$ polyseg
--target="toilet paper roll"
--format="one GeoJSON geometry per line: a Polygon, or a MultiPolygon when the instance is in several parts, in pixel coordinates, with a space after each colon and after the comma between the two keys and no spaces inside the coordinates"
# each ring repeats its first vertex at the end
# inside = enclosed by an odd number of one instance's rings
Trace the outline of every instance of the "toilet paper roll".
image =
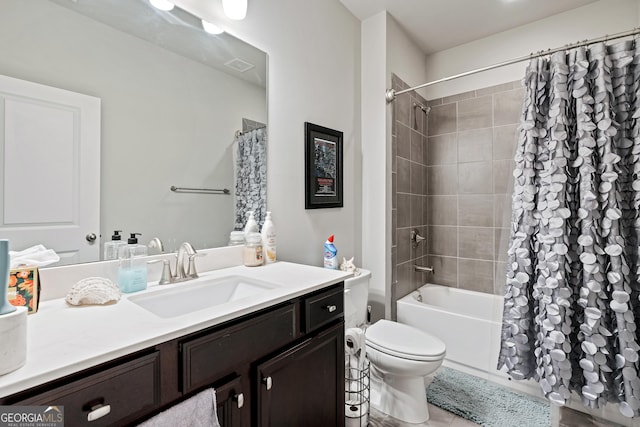
{"type": "Polygon", "coordinates": [[[360,354],[363,354],[359,351],[363,348],[364,342],[364,334],[361,328],[348,328],[345,332],[345,350],[346,354],[353,356],[359,357],[360,354]]]}
{"type": "Polygon", "coordinates": [[[368,425],[368,420],[369,406],[367,401],[363,402],[355,400],[349,400],[345,402],[345,426],[348,427],[357,426],[359,427],[368,425]]]}
{"type": "Polygon", "coordinates": [[[11,372],[21,367],[26,363],[27,345],[27,319],[28,309],[25,307],[18,307],[15,311],[0,316],[0,375],[11,372]]]}

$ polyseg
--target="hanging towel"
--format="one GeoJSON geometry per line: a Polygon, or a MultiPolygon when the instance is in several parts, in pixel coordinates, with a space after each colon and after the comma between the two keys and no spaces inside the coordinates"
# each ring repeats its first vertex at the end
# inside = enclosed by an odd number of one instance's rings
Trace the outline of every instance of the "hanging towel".
{"type": "Polygon", "coordinates": [[[193,427],[220,427],[217,417],[215,390],[211,388],[205,390],[194,396],[164,411],[139,425],[141,427],[165,427],[170,426],[193,427]]]}
{"type": "Polygon", "coordinates": [[[10,261],[10,268],[17,268],[21,266],[29,266],[42,267],[59,261],[60,258],[55,251],[48,249],[43,245],[39,244],[21,251],[9,251],[10,261]]]}

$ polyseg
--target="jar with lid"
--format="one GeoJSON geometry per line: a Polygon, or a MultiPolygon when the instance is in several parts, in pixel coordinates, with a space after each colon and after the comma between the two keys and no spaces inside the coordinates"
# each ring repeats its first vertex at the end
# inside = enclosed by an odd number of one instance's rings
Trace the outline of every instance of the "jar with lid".
{"type": "Polygon", "coordinates": [[[263,255],[262,238],[260,233],[251,232],[246,235],[246,239],[244,249],[244,265],[251,267],[255,266],[259,266],[263,264],[263,255]]]}
{"type": "Polygon", "coordinates": [[[245,243],[245,235],[244,231],[231,231],[229,239],[228,246],[235,246],[244,245],[245,243]]]}

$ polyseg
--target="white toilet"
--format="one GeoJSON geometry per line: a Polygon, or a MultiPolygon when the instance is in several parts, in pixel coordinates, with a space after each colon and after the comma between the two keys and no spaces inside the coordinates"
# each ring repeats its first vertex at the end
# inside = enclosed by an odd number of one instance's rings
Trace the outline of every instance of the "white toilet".
{"type": "MultiPolygon", "coordinates": [[[[434,373],[444,359],[446,348],[444,343],[437,338],[411,326],[385,320],[380,320],[367,327],[365,334],[366,342],[366,353],[371,363],[371,406],[379,411],[406,423],[422,423],[429,419],[424,377],[434,373]]],[[[372,273],[361,269],[359,276],[345,280],[345,328],[361,327],[366,323],[369,280],[372,273]]]]}

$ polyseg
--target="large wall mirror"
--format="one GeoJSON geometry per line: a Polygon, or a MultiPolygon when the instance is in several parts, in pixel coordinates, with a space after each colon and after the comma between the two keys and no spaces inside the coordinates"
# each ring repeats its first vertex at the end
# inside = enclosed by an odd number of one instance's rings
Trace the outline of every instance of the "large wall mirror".
{"type": "MultiPolygon", "coordinates": [[[[100,98],[100,235],[94,244],[102,247],[115,230],[122,230],[125,237],[130,233],[141,233],[140,242],[145,244],[157,236],[164,244],[166,251],[174,251],[182,241],[188,241],[198,248],[225,246],[234,225],[235,159],[235,134],[248,126],[261,126],[267,124],[266,54],[228,34],[211,35],[203,31],[200,19],[177,8],[170,12],[162,12],[152,7],[147,0],[1,0],[0,5],[0,75],[7,76],[100,98]],[[169,190],[172,186],[189,188],[230,189],[230,194],[179,193],[169,190]]],[[[25,205],[30,209],[48,209],[25,194],[25,205]]],[[[68,258],[68,262],[93,261],[98,259],[68,258]]],[[[22,245],[39,243],[36,235],[22,245]]]]}

